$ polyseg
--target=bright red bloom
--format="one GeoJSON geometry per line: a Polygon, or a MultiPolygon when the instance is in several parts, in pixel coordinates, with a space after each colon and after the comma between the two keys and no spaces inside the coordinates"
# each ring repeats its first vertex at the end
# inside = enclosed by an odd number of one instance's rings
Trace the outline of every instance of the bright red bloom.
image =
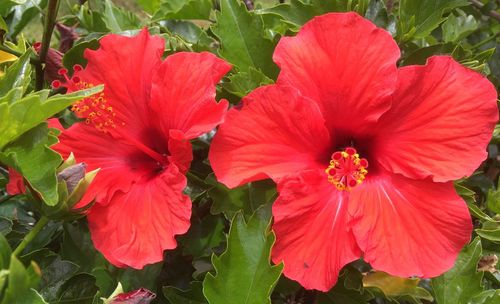
{"type": "Polygon", "coordinates": [[[9,195],[14,195],[23,194],[26,192],[26,188],[24,184],[22,175],[14,169],[9,167],[8,169],[9,177],[9,181],[7,185],[6,186],[6,190],[9,195]]]}
{"type": "MultiPolygon", "coordinates": [[[[191,200],[182,192],[186,185],[185,174],[192,159],[191,140],[209,131],[222,122],[228,105],[227,101],[215,102],[215,87],[224,74],[230,70],[230,65],[210,53],[177,53],[162,60],[165,42],[161,37],[150,36],[146,29],[134,37],[109,35],[101,39],[98,51],[86,50],[84,56],[89,61],[85,69],[75,65],[75,73],[64,85],[56,81],[55,86],[65,85],[69,91],[100,84],[106,85],[102,93],[80,101],[72,107],[76,115],[85,119],[85,123],[76,123],[59,136],[60,143],[53,147],[64,156],[74,153],[76,159],[87,164],[89,171],[100,168],[99,172],[84,197],[76,207],[83,206],[95,199],[95,203],[88,213],[88,220],[92,239],[96,248],[114,265],[141,268],[145,265],[161,261],[164,249],[176,248],[175,235],[186,233],[190,225],[191,200]]],[[[65,70],[60,73],[68,77],[65,70]]]]}
{"type": "Polygon", "coordinates": [[[272,253],[273,262],[285,262],[284,274],[308,288],[326,291],[336,283],[340,268],[361,256],[375,268],[399,276],[434,277],[452,267],[459,251],[470,239],[472,226],[466,203],[456,194],[452,181],[471,174],[487,156],[485,149],[498,117],[495,87],[483,76],[462,66],[446,55],[431,57],[425,66],[409,66],[398,69],[396,65],[400,52],[391,35],[355,13],[334,13],[316,17],[305,25],[295,37],[283,37],[274,52],[274,61],[282,68],[276,84],[259,88],[244,98],[242,110],[231,109],[213,141],[209,157],[218,180],[231,187],[270,177],[278,184],[279,197],[273,205],[274,229],[277,238],[272,253]]]}

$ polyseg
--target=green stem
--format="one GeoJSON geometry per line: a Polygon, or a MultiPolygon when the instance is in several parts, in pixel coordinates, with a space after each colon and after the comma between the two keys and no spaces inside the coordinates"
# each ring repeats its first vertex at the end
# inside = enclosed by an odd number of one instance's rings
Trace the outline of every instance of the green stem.
{"type": "Polygon", "coordinates": [[[500,37],[500,32],[496,33],[498,34],[493,35],[478,43],[472,46],[471,49],[475,49],[480,47],[491,41],[496,39],[499,35],[500,37]]]}
{"type": "MultiPolygon", "coordinates": [[[[49,0],[47,8],[47,12],[45,17],[44,30],[43,34],[41,47],[39,55],[40,61],[42,64],[45,63],[49,48],[52,35],[54,28],[59,6],[59,0],[49,0]]],[[[36,89],[40,91],[43,87],[44,82],[44,78],[43,67],[41,66],[37,66],[36,73],[36,89]]]]}
{"type": "Polygon", "coordinates": [[[25,248],[38,234],[47,224],[49,221],[48,217],[42,216],[29,233],[25,235],[25,236],[22,241],[16,248],[13,252],[13,255],[18,256],[21,254],[21,253],[25,248]]]}
{"type": "MultiPolygon", "coordinates": [[[[0,50],[10,54],[14,55],[18,57],[22,56],[22,53],[19,52],[11,49],[10,48],[5,46],[5,45],[0,44],[0,50]]],[[[31,56],[30,58],[30,62],[35,65],[40,64],[40,60],[36,57],[35,56],[31,56]]]]}
{"type": "Polygon", "coordinates": [[[17,195],[8,195],[0,199],[0,204],[1,204],[7,201],[16,196],[17,195]]]}

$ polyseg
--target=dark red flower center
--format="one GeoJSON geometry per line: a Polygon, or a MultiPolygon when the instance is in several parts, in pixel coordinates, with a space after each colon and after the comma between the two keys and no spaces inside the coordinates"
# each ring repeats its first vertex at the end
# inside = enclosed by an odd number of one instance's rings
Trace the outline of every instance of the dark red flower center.
{"type": "MultiPolygon", "coordinates": [[[[101,132],[106,133],[119,140],[123,140],[132,145],[156,161],[158,168],[164,168],[168,163],[168,155],[159,153],[122,130],[120,127],[125,125],[125,122],[119,120],[116,115],[112,107],[108,103],[103,92],[84,98],[74,103],[71,109],[77,117],[84,119],[87,125],[91,125],[101,132]]],[[[53,81],[52,85],[54,88],[65,87],[72,92],[93,87],[95,85],[83,81],[77,76],[69,77],[67,69],[60,69],[58,73],[66,79],[64,83],[58,80],[53,81]]],[[[73,67],[75,74],[83,69],[79,64],[73,67]]]]}
{"type": "Polygon", "coordinates": [[[361,158],[355,149],[351,147],[349,147],[342,151],[337,151],[332,154],[329,166],[325,170],[329,182],[334,185],[337,189],[342,191],[345,190],[349,191],[354,187],[362,183],[367,175],[368,162],[365,158],[361,158]]]}

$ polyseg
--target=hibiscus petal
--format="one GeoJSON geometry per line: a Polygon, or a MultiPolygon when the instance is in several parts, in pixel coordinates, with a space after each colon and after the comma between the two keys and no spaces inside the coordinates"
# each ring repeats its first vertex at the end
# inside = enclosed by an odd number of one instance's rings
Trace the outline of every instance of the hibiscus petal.
{"type": "Polygon", "coordinates": [[[18,172],[14,169],[9,167],[8,170],[9,177],[9,181],[6,186],[6,190],[9,195],[15,195],[22,194],[26,192],[26,188],[23,181],[23,176],[18,172]]]}
{"type": "Polygon", "coordinates": [[[89,49],[85,51],[84,56],[88,61],[86,68],[77,74],[82,81],[94,84],[95,85],[105,83],[104,94],[108,105],[112,107],[118,119],[133,127],[128,132],[138,132],[142,129],[136,127],[142,124],[147,126],[149,114],[148,103],[150,99],[151,83],[154,74],[160,65],[165,43],[163,39],[157,36],[151,36],[145,28],[137,36],[129,37],[112,34],[104,36],[100,41],[100,48],[94,51],[89,49]]]}
{"type": "Polygon", "coordinates": [[[469,241],[472,230],[472,222],[465,202],[456,193],[452,182],[444,183],[436,183],[428,180],[424,181],[411,180],[402,176],[386,173],[368,179],[360,186],[354,188],[350,196],[349,205],[349,213],[353,218],[351,225],[359,245],[364,252],[364,259],[376,269],[401,277],[417,276],[422,277],[432,277],[437,276],[451,268],[461,248],[469,241]]]}
{"type": "Polygon", "coordinates": [[[219,181],[232,188],[250,181],[271,177],[275,180],[287,174],[311,168],[323,167],[322,160],[328,161],[329,135],[324,124],[324,120],[316,104],[312,101],[299,95],[295,89],[272,86],[260,87],[242,100],[244,104],[242,110],[233,109],[228,112],[225,123],[220,128],[213,140],[209,155],[211,165],[219,181]]]}
{"type": "MultiPolygon", "coordinates": [[[[82,199],[77,205],[76,208],[87,205],[95,198],[98,203],[107,201],[116,191],[127,191],[134,180],[140,177],[145,169],[138,166],[134,168],[130,161],[130,157],[137,153],[136,149],[132,146],[126,145],[120,141],[114,140],[109,136],[91,126],[80,123],[77,123],[68,129],[63,131],[59,137],[59,143],[51,147],[65,158],[71,153],[73,153],[77,161],[86,163],[88,172],[100,168],[98,173],[82,199]]],[[[51,126],[56,126],[52,121],[51,126]]]]}
{"type": "Polygon", "coordinates": [[[223,121],[228,105],[227,101],[223,100],[217,104],[215,99],[216,91],[216,85],[220,80],[231,68],[229,64],[209,52],[195,53],[181,52],[167,57],[160,67],[153,80],[151,106],[163,123],[164,130],[177,129],[182,131],[189,140],[213,129],[223,121]]]}
{"type": "Polygon", "coordinates": [[[369,128],[371,123],[376,121],[390,106],[390,96],[396,87],[397,73],[396,62],[400,55],[399,48],[388,32],[377,27],[369,21],[354,13],[330,13],[315,18],[305,24],[295,37],[283,37],[277,46],[273,58],[281,69],[277,84],[288,84],[299,89],[303,95],[310,97],[318,102],[330,127],[353,133],[362,131],[369,128]]]}
{"type": "Polygon", "coordinates": [[[380,118],[378,141],[379,145],[375,154],[379,162],[388,170],[413,178],[422,179],[432,175],[434,181],[442,182],[458,179],[471,174],[487,156],[486,146],[490,139],[495,125],[498,120],[497,95],[495,88],[487,79],[476,72],[462,66],[448,56],[436,56],[430,58],[425,66],[410,66],[401,68],[399,72],[399,84],[394,97],[394,103],[391,109],[380,118]]]}
{"type": "Polygon", "coordinates": [[[307,289],[316,289],[327,292],[336,282],[341,268],[348,263],[359,258],[361,253],[357,245],[353,234],[348,225],[347,200],[347,192],[338,190],[331,184],[327,182],[326,174],[318,169],[311,171],[303,171],[298,177],[285,177],[278,184],[279,196],[273,206],[273,212],[274,220],[273,229],[276,235],[276,242],[272,251],[272,258],[275,263],[284,262],[284,274],[291,279],[296,280],[307,289]]]}
{"type": "Polygon", "coordinates": [[[148,264],[159,262],[163,259],[163,250],[175,248],[177,244],[174,236],[185,233],[190,226],[191,204],[190,198],[182,193],[186,185],[186,178],[179,171],[175,165],[171,165],[160,175],[142,183],[135,183],[127,193],[120,192],[115,194],[107,205],[94,205],[88,215],[88,219],[91,236],[95,246],[110,262],[120,267],[126,265],[137,269],[141,269],[148,264]]]}
{"type": "Polygon", "coordinates": [[[189,169],[191,162],[193,158],[192,150],[192,146],[189,140],[185,137],[184,133],[178,130],[170,130],[169,135],[168,148],[171,155],[169,157],[169,161],[175,164],[179,169],[182,174],[186,173],[189,169]]]}

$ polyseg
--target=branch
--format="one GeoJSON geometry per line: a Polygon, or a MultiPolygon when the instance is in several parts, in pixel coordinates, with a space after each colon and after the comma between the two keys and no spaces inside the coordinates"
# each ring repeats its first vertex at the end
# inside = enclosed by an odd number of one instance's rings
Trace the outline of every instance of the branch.
{"type": "MultiPolygon", "coordinates": [[[[481,11],[485,5],[480,1],[478,0],[470,0],[471,4],[476,8],[481,11]]],[[[500,13],[497,12],[493,10],[492,10],[485,13],[489,16],[499,21],[500,21],[500,13]]]]}
{"type": "MultiPolygon", "coordinates": [[[[42,39],[42,43],[39,55],[40,61],[43,65],[45,62],[50,45],[50,42],[54,28],[58,10],[59,6],[59,0],[49,0],[46,16],[45,15],[44,31],[42,39]]],[[[43,88],[44,78],[42,65],[39,66],[37,66],[36,73],[36,89],[39,90],[43,88]]]]}

